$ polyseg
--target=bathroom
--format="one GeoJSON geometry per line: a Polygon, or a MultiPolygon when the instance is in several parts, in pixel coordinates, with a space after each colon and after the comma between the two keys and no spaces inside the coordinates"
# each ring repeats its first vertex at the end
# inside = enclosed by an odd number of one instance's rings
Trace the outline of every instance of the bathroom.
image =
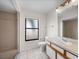
{"type": "MultiPolygon", "coordinates": [[[[77,55],[78,51],[78,4],[77,2],[79,1],[75,0],[76,1],[72,2],[74,0],[71,0],[69,4],[67,4],[65,2],[66,6],[65,4],[61,9],[61,4],[63,4],[64,3],[63,0],[58,0],[54,1],[56,0],[48,1],[50,0],[39,1],[33,0],[35,1],[29,0],[30,1],[26,0],[16,0],[18,1],[14,0],[10,0],[12,1],[7,0],[6,4],[4,0],[2,1],[0,1],[2,6],[2,8],[0,8],[1,13],[5,11],[6,12],[11,13],[10,15],[12,14],[15,15],[15,18],[13,18],[14,20],[16,17],[16,20],[12,21],[13,23],[7,21],[9,20],[5,20],[8,22],[7,28],[6,26],[6,23],[7,22],[5,22],[0,21],[1,23],[0,28],[3,28],[4,30],[4,31],[1,31],[0,29],[0,33],[3,33],[3,36],[4,36],[5,32],[3,32],[10,27],[12,31],[11,30],[11,34],[14,34],[15,38],[14,36],[12,40],[10,39],[12,38],[9,33],[8,34],[6,30],[6,34],[5,36],[7,35],[9,36],[7,36],[10,42],[10,43],[7,42],[6,37],[5,37],[1,37],[4,38],[3,44],[1,44],[0,49],[2,48],[1,46],[4,45],[5,49],[7,47],[9,46],[10,47],[9,45],[13,45],[12,50],[11,48],[12,52],[10,53],[0,52],[0,59],[13,59],[11,58],[18,59],[65,59],[63,58],[69,59],[67,58],[74,59],[78,59],[78,53],[77,55]],[[69,20],[73,20],[77,20],[76,23],[73,21],[72,22],[72,23],[68,23],[72,26],[69,27],[64,24],[66,20],[67,21],[69,20]],[[53,43],[54,45],[55,43],[55,47],[53,47],[57,49],[54,49],[56,51],[52,51],[54,50],[50,48],[53,46],[54,46],[53,43]],[[73,43],[71,42],[75,42],[77,44],[72,45],[73,43]],[[6,46],[5,42],[6,42],[9,44],[6,46]],[[11,55],[12,53],[12,57],[11,57],[7,55],[11,55]],[[8,7],[6,9],[6,6],[10,6],[8,7]],[[27,22],[31,23],[29,24],[29,26],[27,22]],[[68,30],[67,31],[65,30],[64,29],[64,28],[68,30]],[[10,9],[10,7],[12,8],[14,9],[10,9]],[[5,28],[5,30],[3,27],[4,26],[5,28]],[[72,24],[73,22],[75,24],[72,24]],[[9,26],[10,24],[11,26],[11,27],[9,26]],[[75,47],[72,47],[73,45],[75,47]],[[71,28],[69,29],[66,28],[71,28]],[[14,33],[13,31],[14,28],[14,33]],[[70,49],[71,46],[72,48],[70,49]],[[5,24],[2,24],[4,23],[5,23],[5,24]],[[73,27],[73,31],[72,29],[73,27]],[[65,46],[67,47],[64,47],[65,46]],[[59,48],[60,47],[62,48],[59,48]],[[14,49],[16,50],[13,50],[14,49]],[[70,52],[72,53],[69,53],[70,52]],[[14,56],[16,57],[13,57],[14,56]]],[[[12,19],[12,17],[11,16],[9,17],[10,16],[2,15],[5,16],[2,18],[7,17],[5,19],[8,17],[11,19],[12,19]]],[[[1,18],[2,13],[1,15],[0,20],[3,19],[1,18]]],[[[1,41],[3,39],[0,39],[0,43],[1,41]]],[[[1,36],[2,36],[2,34],[0,34],[1,36]]],[[[10,51],[9,48],[8,51],[10,51]]],[[[68,3],[68,0],[67,1],[67,3],[68,3]]]]}

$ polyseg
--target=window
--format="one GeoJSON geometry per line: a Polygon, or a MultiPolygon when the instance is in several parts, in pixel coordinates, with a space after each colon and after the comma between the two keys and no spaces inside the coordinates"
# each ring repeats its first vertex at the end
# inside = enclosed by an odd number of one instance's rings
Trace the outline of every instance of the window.
{"type": "Polygon", "coordinates": [[[28,18],[26,18],[25,21],[25,41],[27,41],[38,40],[39,38],[39,20],[28,18]]]}

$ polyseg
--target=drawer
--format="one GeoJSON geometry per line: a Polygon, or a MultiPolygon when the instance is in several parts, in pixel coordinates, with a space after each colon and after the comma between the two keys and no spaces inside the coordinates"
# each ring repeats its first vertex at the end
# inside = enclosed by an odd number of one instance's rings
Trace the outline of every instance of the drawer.
{"type": "Polygon", "coordinates": [[[57,54],[57,59],[64,59],[61,55],[57,54]]]}
{"type": "Polygon", "coordinates": [[[51,46],[62,53],[64,53],[64,50],[59,47],[52,44],[51,45],[51,46]]]}
{"type": "Polygon", "coordinates": [[[71,59],[77,59],[79,58],[75,56],[68,52],[67,51],[67,56],[71,59]]]}
{"type": "Polygon", "coordinates": [[[46,48],[46,52],[48,56],[52,59],[55,59],[55,51],[53,50],[47,45],[46,48]]]}

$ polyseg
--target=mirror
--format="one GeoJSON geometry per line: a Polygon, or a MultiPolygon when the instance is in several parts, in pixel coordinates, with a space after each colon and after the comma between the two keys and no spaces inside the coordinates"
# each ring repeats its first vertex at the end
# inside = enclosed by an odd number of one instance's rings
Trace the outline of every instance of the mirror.
{"type": "Polygon", "coordinates": [[[62,39],[67,38],[68,40],[70,39],[78,40],[78,6],[73,6],[71,8],[68,8],[62,11],[61,13],[59,13],[57,15],[58,16],[58,32],[59,32],[58,35],[59,35],[59,37],[61,37],[62,39]],[[68,39],[68,38],[70,38],[68,39]]]}
{"type": "Polygon", "coordinates": [[[72,19],[63,21],[63,37],[66,37],[74,39],[78,39],[78,19],[76,18],[77,19],[72,19]]]}

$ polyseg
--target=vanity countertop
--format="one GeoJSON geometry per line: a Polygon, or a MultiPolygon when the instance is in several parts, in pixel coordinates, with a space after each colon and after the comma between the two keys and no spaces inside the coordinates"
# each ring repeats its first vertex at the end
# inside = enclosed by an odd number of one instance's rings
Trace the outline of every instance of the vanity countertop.
{"type": "Polygon", "coordinates": [[[77,42],[72,42],[72,44],[71,44],[67,42],[67,43],[60,39],[54,38],[50,38],[46,40],[57,46],[62,48],[63,49],[64,49],[69,52],[77,56],[78,56],[78,42],[76,41],[77,42]]]}

